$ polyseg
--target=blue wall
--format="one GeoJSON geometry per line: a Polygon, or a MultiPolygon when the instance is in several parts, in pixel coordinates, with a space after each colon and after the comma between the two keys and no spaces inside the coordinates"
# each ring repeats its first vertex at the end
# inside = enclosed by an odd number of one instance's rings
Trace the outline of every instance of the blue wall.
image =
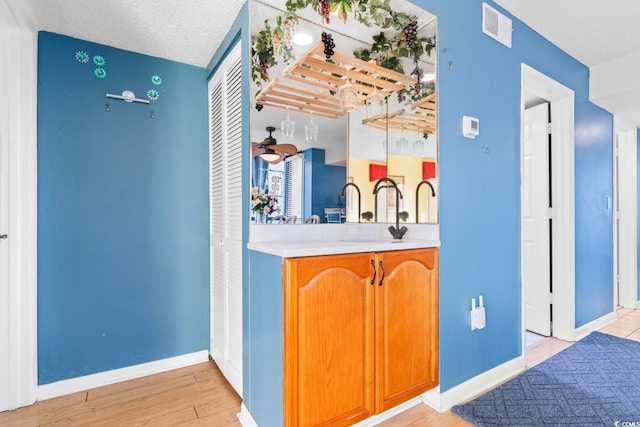
{"type": "Polygon", "coordinates": [[[47,383],[208,349],[209,320],[208,156],[206,74],[204,69],[48,33],[39,33],[38,84],[38,350],[39,384],[47,383]],[[119,94],[126,89],[133,90],[138,98],[146,98],[148,89],[157,89],[160,98],[147,105],[105,98],[105,93],[119,94]],[[74,57],[80,51],[106,58],[106,78],[95,78],[93,60],[83,64],[74,57]],[[162,77],[162,85],[156,86],[150,81],[153,74],[162,77]],[[104,111],[107,101],[110,105],[110,112],[104,111]]]}
{"type": "Polygon", "coordinates": [[[575,292],[576,308],[576,328],[613,311],[613,264],[612,260],[613,234],[613,174],[612,170],[613,160],[613,117],[608,113],[588,102],[576,104],[575,154],[576,200],[576,284],[575,292]]]}
{"type": "MultiPolygon", "coordinates": [[[[588,69],[514,18],[513,45],[510,49],[481,33],[482,0],[447,2],[438,0],[417,0],[413,2],[438,16],[438,52],[440,216],[440,390],[445,391],[479,374],[519,356],[521,352],[520,206],[520,121],[521,63],[525,63],[575,91],[576,149],[576,180],[585,180],[576,184],[576,327],[612,311],[612,234],[611,211],[606,208],[606,197],[612,197],[611,170],[612,136],[611,115],[588,102],[588,69]],[[485,330],[471,332],[469,325],[469,299],[480,294],[484,295],[487,317],[485,330]],[[474,141],[461,136],[461,119],[463,115],[479,117],[481,133],[474,141]]],[[[487,2],[497,9],[502,10],[492,2],[487,2]]]]}
{"type": "MultiPolygon", "coordinates": [[[[588,102],[588,69],[514,18],[513,48],[509,49],[481,32],[482,0],[463,0],[459,2],[436,0],[412,0],[438,17],[438,53],[440,213],[440,368],[440,391],[444,392],[477,375],[519,356],[521,352],[520,199],[520,142],[521,64],[525,63],[575,91],[576,261],[576,308],[575,323],[578,327],[612,311],[612,234],[611,213],[606,201],[613,193],[611,178],[613,140],[610,114],[588,102]],[[469,299],[480,294],[484,294],[487,311],[487,328],[472,332],[469,326],[469,299]],[[481,134],[473,141],[461,136],[462,115],[477,116],[481,122],[481,134]]],[[[258,350],[245,340],[245,401],[250,412],[260,413],[260,401],[252,399],[253,387],[263,387],[262,382],[254,382],[251,372],[258,350]]],[[[256,302],[250,300],[251,287],[264,279],[245,276],[245,339],[249,338],[251,318],[256,302]]],[[[245,20],[236,24],[229,37],[248,27],[245,20]]],[[[248,159],[245,170],[248,190],[248,159]]],[[[251,340],[267,338],[261,335],[251,340]]]]}
{"type": "Polygon", "coordinates": [[[282,257],[249,250],[249,264],[250,288],[246,294],[246,306],[247,310],[244,327],[246,336],[252,338],[245,341],[244,346],[245,357],[243,370],[244,379],[243,402],[259,426],[281,426],[283,418],[283,324],[282,257]]]}
{"type": "Polygon", "coordinates": [[[346,167],[325,164],[325,150],[321,149],[310,148],[304,151],[304,212],[303,216],[316,215],[320,216],[322,222],[326,222],[324,211],[325,208],[333,208],[338,207],[338,197],[347,179],[346,174],[346,167]]]}

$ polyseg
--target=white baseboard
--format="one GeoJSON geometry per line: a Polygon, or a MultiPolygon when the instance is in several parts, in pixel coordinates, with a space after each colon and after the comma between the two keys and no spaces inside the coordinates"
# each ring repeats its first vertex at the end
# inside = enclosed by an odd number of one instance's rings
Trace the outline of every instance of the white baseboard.
{"type": "Polygon", "coordinates": [[[580,327],[575,329],[574,334],[574,341],[580,340],[592,332],[600,329],[612,323],[617,320],[617,316],[615,312],[612,312],[580,327]]]}
{"type": "Polygon", "coordinates": [[[524,358],[521,356],[496,367],[450,389],[443,393],[440,393],[438,388],[427,392],[421,396],[422,402],[441,413],[448,411],[453,407],[485,392],[523,372],[525,368],[524,358]]]}
{"type": "MultiPolygon", "coordinates": [[[[412,399],[382,413],[368,418],[352,426],[353,427],[372,427],[397,415],[419,404],[422,402],[420,397],[412,399]]],[[[244,404],[242,403],[241,408],[241,412],[237,414],[237,417],[243,427],[259,427],[244,404]]]]}
{"type": "MultiPolygon", "coordinates": [[[[523,372],[525,368],[524,357],[519,357],[512,360],[479,375],[443,393],[439,393],[439,388],[429,391],[420,396],[403,403],[389,410],[353,425],[353,427],[372,427],[401,413],[419,404],[423,403],[441,413],[448,411],[454,406],[470,399],[485,392],[523,372]]],[[[241,407],[241,411],[237,416],[243,427],[259,427],[243,403],[241,407]]]]}
{"type": "Polygon", "coordinates": [[[71,379],[64,380],[49,384],[37,386],[37,400],[43,400],[77,392],[91,389],[119,382],[129,380],[180,368],[208,361],[208,350],[203,350],[198,352],[141,364],[85,376],[71,379]]]}
{"type": "Polygon", "coordinates": [[[419,404],[422,402],[420,397],[417,397],[398,405],[382,413],[375,415],[364,420],[358,423],[353,425],[352,427],[372,427],[377,425],[382,422],[392,418],[397,415],[419,404]]]}
{"type": "Polygon", "coordinates": [[[237,414],[237,417],[243,427],[258,427],[258,425],[244,404],[243,402],[241,405],[241,412],[237,414]]]}

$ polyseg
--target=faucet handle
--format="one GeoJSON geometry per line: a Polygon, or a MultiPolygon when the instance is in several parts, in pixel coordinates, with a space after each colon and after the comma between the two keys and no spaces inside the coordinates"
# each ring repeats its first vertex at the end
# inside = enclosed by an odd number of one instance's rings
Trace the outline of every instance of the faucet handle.
{"type": "Polygon", "coordinates": [[[389,226],[388,230],[390,232],[394,239],[401,239],[405,235],[408,230],[406,226],[403,226],[398,229],[395,228],[395,226],[389,226]]]}

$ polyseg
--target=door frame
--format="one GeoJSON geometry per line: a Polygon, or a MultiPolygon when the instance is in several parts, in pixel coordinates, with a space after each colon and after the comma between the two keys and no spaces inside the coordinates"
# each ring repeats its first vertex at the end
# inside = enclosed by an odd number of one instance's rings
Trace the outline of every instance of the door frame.
{"type": "MultiPolygon", "coordinates": [[[[553,305],[552,309],[553,323],[552,336],[569,341],[575,341],[575,177],[574,173],[575,157],[574,150],[575,144],[574,91],[557,82],[526,64],[521,63],[521,120],[520,133],[521,207],[520,220],[523,225],[523,213],[524,195],[522,191],[524,128],[525,93],[532,94],[551,103],[551,126],[553,138],[551,149],[551,170],[552,180],[551,187],[553,196],[552,247],[553,257],[551,261],[553,290],[553,305]]],[[[525,346],[524,314],[523,263],[523,246],[524,242],[523,227],[521,226],[520,244],[521,252],[521,318],[523,355],[525,346]]]]}
{"type": "Polygon", "coordinates": [[[614,270],[613,284],[614,302],[613,311],[615,307],[617,294],[618,305],[627,308],[638,308],[638,299],[637,280],[638,276],[637,257],[638,252],[637,243],[638,226],[637,221],[637,186],[637,128],[614,116],[614,138],[615,143],[613,161],[614,198],[613,238],[614,270]],[[620,198],[618,193],[621,188],[620,193],[633,196],[620,198]],[[626,173],[624,177],[620,177],[619,173],[621,170],[626,173]],[[621,233],[618,229],[617,218],[619,218],[621,233]],[[620,278],[620,283],[616,284],[620,278]]]}

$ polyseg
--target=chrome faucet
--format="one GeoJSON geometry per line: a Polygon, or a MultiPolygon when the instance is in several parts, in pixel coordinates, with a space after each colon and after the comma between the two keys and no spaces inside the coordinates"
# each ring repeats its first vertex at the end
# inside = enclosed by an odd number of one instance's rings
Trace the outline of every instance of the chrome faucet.
{"type": "Polygon", "coordinates": [[[374,187],[373,194],[376,195],[376,201],[377,199],[377,194],[382,182],[387,182],[391,186],[395,188],[396,194],[396,202],[395,206],[396,216],[396,220],[395,227],[390,225],[388,229],[394,239],[401,239],[407,231],[407,227],[405,226],[400,227],[399,222],[399,199],[403,197],[396,183],[392,178],[384,177],[379,179],[376,183],[374,187]]]}
{"type": "Polygon", "coordinates": [[[416,192],[416,223],[420,222],[419,221],[419,193],[420,187],[424,184],[425,184],[429,186],[431,190],[431,196],[434,198],[436,194],[433,185],[428,181],[427,180],[423,180],[417,185],[416,192]]]}
{"type": "MultiPolygon", "coordinates": [[[[345,198],[346,188],[350,186],[352,186],[357,190],[358,196],[358,222],[362,221],[361,220],[360,215],[361,217],[361,195],[359,187],[354,183],[352,182],[347,182],[343,187],[341,192],[339,196],[339,200],[345,198]]],[[[346,206],[346,201],[345,203],[345,208],[346,206]]]]}

